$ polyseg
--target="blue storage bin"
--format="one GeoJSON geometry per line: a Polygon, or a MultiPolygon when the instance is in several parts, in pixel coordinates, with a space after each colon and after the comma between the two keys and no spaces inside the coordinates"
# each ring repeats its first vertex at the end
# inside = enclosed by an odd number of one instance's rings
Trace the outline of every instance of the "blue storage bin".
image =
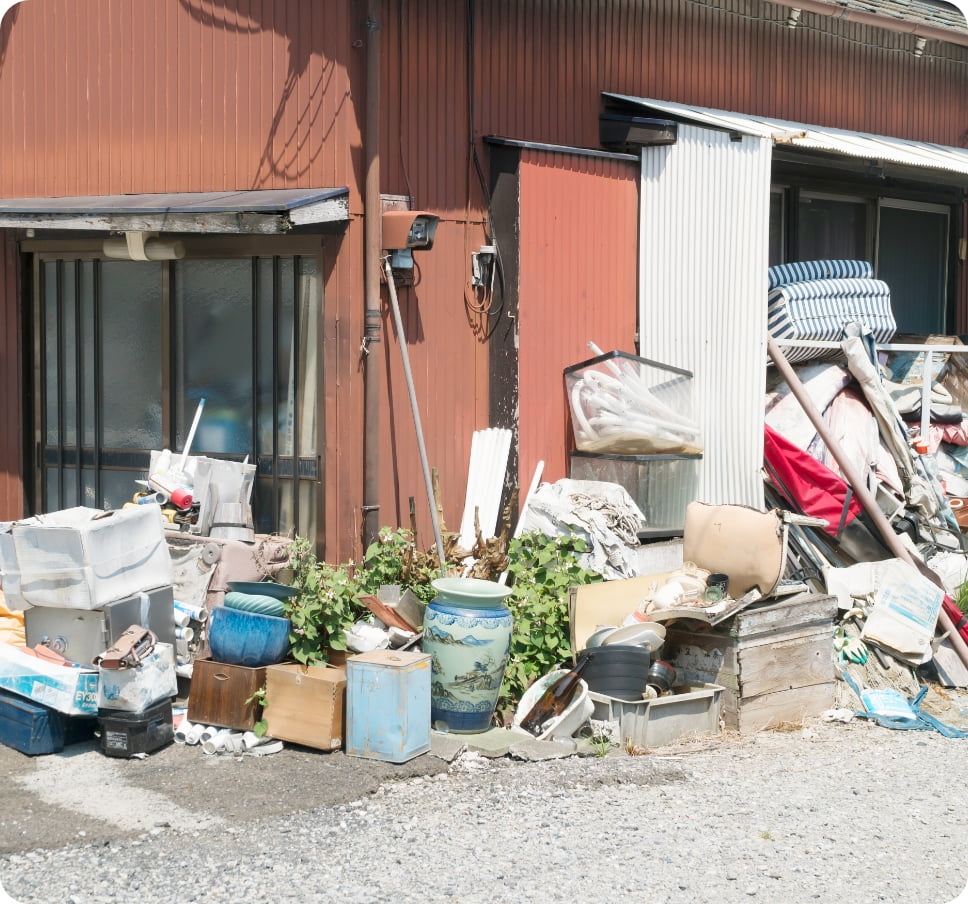
{"type": "Polygon", "coordinates": [[[60,752],[65,746],[92,738],[96,724],[96,718],[68,716],[42,704],[8,693],[0,692],[0,742],[28,755],[41,755],[60,752]]]}
{"type": "Polygon", "coordinates": [[[290,619],[240,610],[218,605],[211,611],[208,630],[208,638],[212,659],[218,662],[255,668],[281,662],[289,652],[290,619]]]}
{"type": "Polygon", "coordinates": [[[430,654],[381,650],[349,657],[346,662],[347,686],[347,738],[345,750],[348,755],[397,763],[403,763],[430,750],[431,682],[431,658],[430,654]]]}

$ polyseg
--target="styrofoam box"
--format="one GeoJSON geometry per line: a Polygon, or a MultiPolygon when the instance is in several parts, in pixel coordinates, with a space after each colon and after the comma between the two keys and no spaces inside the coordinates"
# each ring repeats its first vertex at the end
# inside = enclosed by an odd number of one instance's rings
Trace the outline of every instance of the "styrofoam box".
{"type": "Polygon", "coordinates": [[[172,566],[161,519],[156,506],[140,506],[107,512],[84,507],[63,510],[13,524],[11,531],[16,558],[13,569],[4,554],[5,570],[19,571],[19,593],[25,603],[32,605],[84,609],[95,609],[113,601],[172,583],[172,566]]]}
{"type": "Polygon", "coordinates": [[[591,719],[618,722],[620,731],[620,743],[627,739],[642,747],[659,747],[687,737],[719,734],[723,687],[709,683],[690,687],[686,692],[676,693],[650,700],[625,701],[592,692],[588,695],[595,705],[591,719]]]}
{"type": "Polygon", "coordinates": [[[11,644],[0,643],[0,689],[7,690],[68,715],[97,715],[98,673],[95,669],[69,667],[40,659],[11,644]]]}
{"type": "Polygon", "coordinates": [[[156,643],[154,650],[136,666],[123,669],[106,669],[99,666],[98,703],[99,710],[117,710],[131,712],[143,712],[157,702],[177,695],[177,681],[174,650],[171,644],[156,643]]]}

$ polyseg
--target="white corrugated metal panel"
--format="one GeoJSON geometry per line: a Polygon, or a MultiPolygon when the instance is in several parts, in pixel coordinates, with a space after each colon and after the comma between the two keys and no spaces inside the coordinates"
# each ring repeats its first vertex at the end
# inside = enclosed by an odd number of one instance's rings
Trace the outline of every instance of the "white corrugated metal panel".
{"type": "Polygon", "coordinates": [[[727,132],[683,125],[676,145],[643,149],[640,238],[640,346],[643,357],[691,370],[695,376],[695,395],[706,443],[697,498],[710,503],[738,503],[763,508],[762,463],[766,348],[766,291],[771,141],[748,135],[734,141],[727,132]]]}
{"type": "Polygon", "coordinates": [[[968,175],[968,150],[899,138],[827,128],[800,123],[754,116],[645,98],[608,94],[612,98],[636,104],[650,111],[695,124],[736,133],[770,139],[782,145],[913,166],[924,167],[968,175]]]}

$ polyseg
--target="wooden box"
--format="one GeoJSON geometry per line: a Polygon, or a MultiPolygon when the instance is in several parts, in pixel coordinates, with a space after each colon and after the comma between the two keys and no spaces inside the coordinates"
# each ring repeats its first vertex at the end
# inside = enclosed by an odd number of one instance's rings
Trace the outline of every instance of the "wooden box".
{"type": "Polygon", "coordinates": [[[266,703],[264,714],[267,724],[267,734],[271,737],[327,751],[342,747],[345,720],[346,674],[345,669],[322,665],[307,666],[296,663],[283,663],[266,667],[266,703]]]}
{"type": "Polygon", "coordinates": [[[690,622],[691,630],[683,622],[669,626],[662,655],[676,667],[681,682],[706,682],[724,686],[722,714],[727,729],[748,733],[816,715],[834,706],[835,678],[832,642],[837,605],[836,597],[817,594],[801,594],[782,601],[749,608],[714,628],[690,622]]]}
{"type": "Polygon", "coordinates": [[[353,756],[402,763],[429,751],[431,734],[431,655],[424,653],[379,650],[350,657],[347,661],[347,709],[348,717],[346,753],[353,756]]]}
{"type": "Polygon", "coordinates": [[[195,659],[189,693],[187,716],[190,723],[229,728],[243,731],[251,729],[261,717],[262,707],[253,697],[266,683],[266,667],[254,668],[223,663],[208,659],[195,659]]]}

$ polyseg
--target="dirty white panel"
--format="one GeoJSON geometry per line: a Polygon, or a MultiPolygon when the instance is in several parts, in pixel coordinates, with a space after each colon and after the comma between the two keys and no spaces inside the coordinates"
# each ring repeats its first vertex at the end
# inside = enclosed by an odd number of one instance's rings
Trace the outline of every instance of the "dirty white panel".
{"type": "Polygon", "coordinates": [[[640,352],[644,357],[692,370],[695,376],[696,403],[706,439],[697,498],[708,503],[738,503],[763,508],[761,469],[762,460],[766,346],[766,297],[771,139],[680,124],[677,144],[643,149],[640,227],[640,283],[639,300],[640,352]]]}

